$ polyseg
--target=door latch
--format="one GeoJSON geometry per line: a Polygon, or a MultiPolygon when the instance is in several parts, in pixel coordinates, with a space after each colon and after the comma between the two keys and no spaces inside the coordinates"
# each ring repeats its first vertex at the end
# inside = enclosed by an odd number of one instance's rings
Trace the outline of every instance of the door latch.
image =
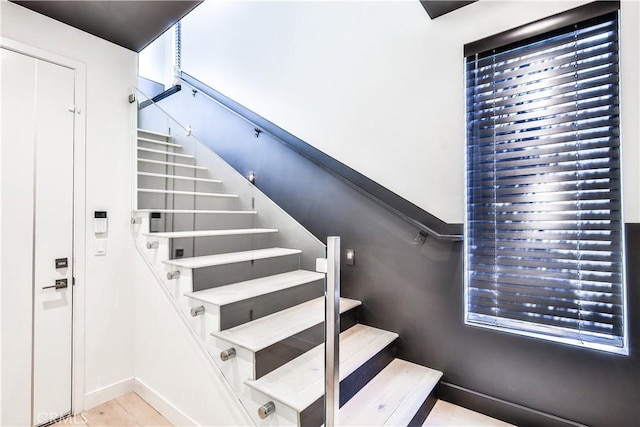
{"type": "Polygon", "coordinates": [[[42,289],[51,289],[53,288],[57,290],[59,289],[63,289],[68,287],[68,280],[66,279],[57,279],[56,281],[55,279],[55,284],[50,286],[43,287],[42,289]]]}

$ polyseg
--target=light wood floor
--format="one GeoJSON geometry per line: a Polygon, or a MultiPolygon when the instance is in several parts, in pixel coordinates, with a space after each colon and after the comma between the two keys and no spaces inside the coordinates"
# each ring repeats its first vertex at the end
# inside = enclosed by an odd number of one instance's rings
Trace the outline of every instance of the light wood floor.
{"type": "Polygon", "coordinates": [[[130,393],[121,397],[98,406],[82,414],[66,419],[54,424],[55,427],[75,426],[94,427],[134,427],[138,426],[149,427],[163,427],[172,425],[144,400],[135,393],[130,393]]]}
{"type": "MultiPolygon", "coordinates": [[[[169,422],[147,403],[135,393],[130,393],[117,399],[107,402],[84,413],[61,421],[52,426],[57,427],[74,426],[85,427],[159,427],[172,426],[169,422]]],[[[450,403],[438,400],[432,411],[422,427],[451,427],[455,426],[464,427],[507,427],[511,425],[450,403]]]]}
{"type": "Polygon", "coordinates": [[[456,405],[440,400],[438,400],[422,427],[425,427],[490,427],[507,427],[512,425],[501,421],[456,405]]]}

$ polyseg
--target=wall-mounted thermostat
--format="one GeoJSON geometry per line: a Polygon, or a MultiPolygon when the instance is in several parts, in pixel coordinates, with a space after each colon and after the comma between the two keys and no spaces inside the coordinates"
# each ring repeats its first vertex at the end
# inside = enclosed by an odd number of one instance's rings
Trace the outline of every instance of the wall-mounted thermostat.
{"type": "Polygon", "coordinates": [[[107,211],[94,211],[94,234],[100,234],[107,233],[108,228],[107,219],[107,211]]]}

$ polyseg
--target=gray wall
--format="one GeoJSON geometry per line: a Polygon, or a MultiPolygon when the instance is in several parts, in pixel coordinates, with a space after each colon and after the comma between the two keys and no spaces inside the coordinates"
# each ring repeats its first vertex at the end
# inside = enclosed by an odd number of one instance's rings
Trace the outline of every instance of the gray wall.
{"type": "Polygon", "coordinates": [[[429,238],[424,245],[413,242],[419,231],[311,161],[264,134],[255,138],[254,127],[202,96],[186,88],[159,103],[183,125],[191,125],[195,136],[209,145],[239,171],[245,175],[250,169],[257,174],[257,186],[320,239],[325,240],[328,235],[341,235],[343,248],[353,248],[356,252],[356,266],[342,268],[342,295],[364,301],[360,318],[363,323],[399,333],[399,357],[444,371],[444,384],[440,390],[442,397],[520,425],[563,425],[562,421],[546,415],[524,410],[510,403],[584,424],[606,426],[630,426],[640,424],[640,363],[637,340],[639,335],[640,224],[627,224],[631,355],[623,356],[589,350],[463,325],[463,254],[461,242],[444,242],[429,238]]]}

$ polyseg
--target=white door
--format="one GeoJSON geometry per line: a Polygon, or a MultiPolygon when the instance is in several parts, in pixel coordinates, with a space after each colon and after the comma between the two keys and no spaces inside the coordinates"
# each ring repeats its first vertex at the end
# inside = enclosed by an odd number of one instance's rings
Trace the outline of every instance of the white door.
{"type": "Polygon", "coordinates": [[[33,406],[34,424],[41,424],[71,411],[72,312],[73,250],[73,170],[74,70],[42,61],[37,61],[36,156],[35,191],[34,290],[33,406]],[[67,267],[60,267],[66,257],[67,267]]]}
{"type": "MultiPolygon", "coordinates": [[[[31,375],[31,425],[37,425],[45,423],[71,412],[72,356],[73,216],[74,79],[76,74],[72,69],[2,49],[3,83],[2,119],[3,135],[3,178],[7,176],[5,168],[8,163],[5,147],[9,144],[20,146],[31,153],[31,164],[12,165],[16,180],[31,172],[31,188],[23,188],[32,199],[31,216],[15,219],[21,223],[31,222],[31,232],[25,238],[31,241],[31,270],[16,271],[15,283],[3,283],[3,287],[8,286],[30,287],[30,292],[24,292],[20,295],[31,295],[30,301],[20,298],[12,303],[32,312],[32,322],[31,375]],[[7,105],[33,104],[29,109],[35,117],[21,117],[28,112],[22,109],[20,117],[6,109],[7,105]],[[22,74],[17,81],[4,78],[8,75],[22,74]],[[5,132],[16,139],[10,141],[4,140],[5,132]],[[21,70],[9,70],[15,63],[21,70]],[[24,98],[24,93],[34,95],[24,98]],[[4,90],[8,85],[14,89],[4,90]]],[[[3,215],[6,210],[7,201],[3,194],[3,215]]],[[[3,241],[3,265],[7,247],[3,241]]],[[[20,184],[3,182],[3,187],[20,184]]],[[[7,225],[3,217],[3,234],[7,225]]],[[[23,246],[29,242],[15,243],[23,246]]],[[[28,337],[14,337],[21,340],[28,337]]]]}

